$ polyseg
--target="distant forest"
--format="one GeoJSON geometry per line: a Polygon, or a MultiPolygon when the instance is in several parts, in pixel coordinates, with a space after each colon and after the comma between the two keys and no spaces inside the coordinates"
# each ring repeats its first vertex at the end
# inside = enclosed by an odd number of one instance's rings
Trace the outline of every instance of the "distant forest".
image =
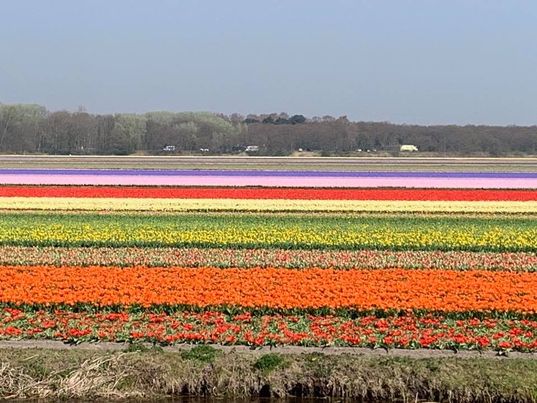
{"type": "Polygon", "coordinates": [[[329,116],[307,118],[302,115],[289,115],[282,113],[243,116],[238,114],[227,115],[204,112],[150,112],[143,114],[91,114],[81,109],[76,112],[51,112],[39,105],[18,105],[0,104],[0,153],[32,153],[81,155],[86,154],[114,154],[123,155],[136,153],[155,154],[189,154],[193,153],[228,154],[244,152],[248,146],[260,155],[288,155],[298,150],[319,152],[323,155],[347,155],[362,152],[399,154],[400,145],[409,144],[417,146],[420,152],[454,155],[488,155],[492,156],[537,154],[537,127],[456,125],[423,126],[380,122],[351,122],[345,116],[336,118],[329,116]]]}

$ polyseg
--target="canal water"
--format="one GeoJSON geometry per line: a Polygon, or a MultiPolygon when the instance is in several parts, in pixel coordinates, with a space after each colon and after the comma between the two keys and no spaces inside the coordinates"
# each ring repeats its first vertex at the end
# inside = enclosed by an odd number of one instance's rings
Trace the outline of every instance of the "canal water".
{"type": "MultiPolygon", "coordinates": [[[[211,397],[190,397],[182,396],[180,397],[175,397],[152,399],[147,400],[137,399],[113,400],[116,403],[204,403],[338,403],[349,402],[353,400],[338,398],[258,398],[254,397],[250,398],[211,397]]],[[[110,402],[110,399],[60,399],[64,403],[99,403],[110,402]]],[[[55,399],[17,399],[9,401],[12,403],[51,403],[59,401],[55,399]]],[[[384,402],[376,402],[379,403],[386,403],[384,402]]]]}

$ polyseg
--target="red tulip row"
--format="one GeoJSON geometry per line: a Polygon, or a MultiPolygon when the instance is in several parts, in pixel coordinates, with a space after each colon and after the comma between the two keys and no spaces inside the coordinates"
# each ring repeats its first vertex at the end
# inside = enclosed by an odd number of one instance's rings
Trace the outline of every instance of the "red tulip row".
{"type": "Polygon", "coordinates": [[[181,311],[170,313],[112,311],[77,310],[29,310],[5,307],[0,309],[0,338],[53,339],[72,342],[91,341],[133,342],[142,341],[169,344],[188,342],[203,343],[236,344],[259,346],[263,345],[344,346],[400,348],[459,349],[537,351],[537,320],[491,319],[473,318],[458,320],[440,315],[419,316],[409,312],[401,316],[389,315],[385,317],[367,316],[356,318],[314,315],[288,315],[272,314],[254,315],[247,311],[229,314],[218,311],[193,312],[181,311]]]}
{"type": "Polygon", "coordinates": [[[483,189],[397,189],[367,188],[359,189],[287,188],[244,188],[222,187],[140,187],[118,186],[0,186],[0,197],[76,197],[99,198],[134,198],[229,199],[280,199],[313,200],[399,200],[432,201],[537,201],[537,190],[505,190],[483,189]]]}

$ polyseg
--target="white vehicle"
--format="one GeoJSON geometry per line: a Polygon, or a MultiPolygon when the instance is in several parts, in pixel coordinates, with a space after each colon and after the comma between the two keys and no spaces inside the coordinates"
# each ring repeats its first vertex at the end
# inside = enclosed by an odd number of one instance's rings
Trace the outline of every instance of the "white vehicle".
{"type": "Polygon", "coordinates": [[[417,147],[414,145],[401,145],[400,147],[400,151],[403,152],[415,152],[419,151],[417,147]]]}
{"type": "Polygon", "coordinates": [[[259,150],[259,146],[253,145],[251,145],[246,147],[245,152],[258,152],[259,150]]]}

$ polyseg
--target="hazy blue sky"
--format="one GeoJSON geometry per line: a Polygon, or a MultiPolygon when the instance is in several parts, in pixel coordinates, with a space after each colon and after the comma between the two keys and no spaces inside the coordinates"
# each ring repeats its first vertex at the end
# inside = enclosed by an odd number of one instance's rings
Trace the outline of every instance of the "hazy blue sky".
{"type": "Polygon", "coordinates": [[[91,112],[141,112],[153,110],[204,110],[228,113],[288,112],[308,115],[345,115],[354,120],[430,123],[537,124],[537,1],[499,0],[408,0],[332,1],[298,0],[279,1],[231,0],[226,1],[180,0],[175,1],[97,0],[0,0],[0,103],[39,103],[53,110],[62,109],[74,110],[82,104],[91,112]]]}

